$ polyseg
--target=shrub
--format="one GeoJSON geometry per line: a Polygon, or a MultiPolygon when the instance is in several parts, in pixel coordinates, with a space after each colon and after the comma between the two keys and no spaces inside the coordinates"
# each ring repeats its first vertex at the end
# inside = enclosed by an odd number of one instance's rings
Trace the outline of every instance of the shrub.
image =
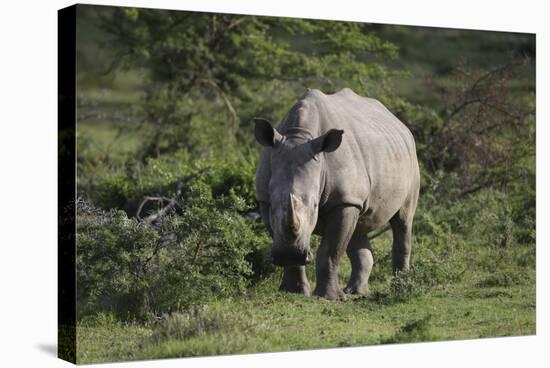
{"type": "Polygon", "coordinates": [[[103,178],[101,180],[94,195],[97,205],[102,208],[109,209],[115,208],[122,209],[126,208],[131,201],[137,196],[137,189],[132,178],[124,174],[116,173],[107,175],[103,178]]]}
{"type": "Polygon", "coordinates": [[[513,269],[507,269],[503,270],[499,270],[489,275],[482,280],[477,283],[477,286],[482,287],[508,287],[519,284],[526,278],[525,275],[513,269]]]}
{"type": "Polygon", "coordinates": [[[249,161],[239,160],[228,160],[217,165],[210,165],[212,167],[205,179],[212,188],[212,192],[215,197],[226,196],[233,194],[237,195],[244,200],[244,205],[248,208],[252,208],[256,207],[255,188],[255,165],[249,161]]]}
{"type": "Polygon", "coordinates": [[[401,272],[393,276],[386,278],[381,290],[377,290],[371,293],[369,297],[376,302],[382,304],[402,303],[423,295],[430,289],[430,284],[426,284],[421,275],[420,276],[413,267],[409,272],[401,272]]]}
{"type": "Polygon", "coordinates": [[[179,151],[172,155],[146,159],[145,163],[137,162],[128,165],[123,169],[117,168],[105,173],[101,173],[100,177],[86,189],[91,203],[103,209],[108,210],[115,208],[124,210],[130,215],[134,215],[145,196],[170,196],[174,195],[181,180],[192,178],[194,182],[200,181],[209,186],[213,196],[217,198],[230,196],[231,193],[243,199],[245,205],[242,209],[252,209],[256,207],[255,190],[255,161],[237,154],[229,154],[222,158],[194,159],[185,151],[179,151]]]}
{"type": "Polygon", "coordinates": [[[79,206],[79,217],[77,241],[78,302],[80,317],[100,311],[111,312],[125,319],[142,318],[148,315],[184,310],[202,303],[211,298],[228,296],[245,292],[253,269],[246,257],[266,245],[265,234],[255,232],[252,220],[243,217],[237,211],[244,201],[234,194],[220,199],[213,198],[209,186],[199,181],[190,187],[189,192],[193,199],[180,213],[166,217],[154,227],[127,216],[123,211],[101,211],[81,202],[79,206]]]}
{"type": "Polygon", "coordinates": [[[133,219],[129,219],[123,211],[102,212],[94,209],[81,202],[78,207],[77,256],[77,297],[79,314],[84,315],[100,310],[113,311],[125,317],[143,315],[146,308],[147,291],[150,284],[149,273],[149,268],[159,243],[160,236],[154,229],[133,219]]]}
{"type": "Polygon", "coordinates": [[[426,288],[424,284],[418,280],[416,271],[412,269],[411,271],[398,273],[398,274],[391,278],[390,285],[390,295],[394,300],[401,301],[405,301],[413,297],[419,296],[424,293],[426,288]]]}

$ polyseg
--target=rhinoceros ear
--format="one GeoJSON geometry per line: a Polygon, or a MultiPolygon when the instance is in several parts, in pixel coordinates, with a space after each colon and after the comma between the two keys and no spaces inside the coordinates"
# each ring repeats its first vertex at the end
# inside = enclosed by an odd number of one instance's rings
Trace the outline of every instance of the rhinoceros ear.
{"type": "Polygon", "coordinates": [[[342,137],[344,130],[332,129],[326,133],[319,137],[311,141],[313,153],[317,154],[321,152],[332,152],[336,150],[340,145],[342,141],[342,137]]]}
{"type": "Polygon", "coordinates": [[[277,130],[272,127],[268,120],[261,118],[254,118],[255,126],[255,138],[261,145],[271,147],[280,142],[282,138],[282,136],[277,130]]]}

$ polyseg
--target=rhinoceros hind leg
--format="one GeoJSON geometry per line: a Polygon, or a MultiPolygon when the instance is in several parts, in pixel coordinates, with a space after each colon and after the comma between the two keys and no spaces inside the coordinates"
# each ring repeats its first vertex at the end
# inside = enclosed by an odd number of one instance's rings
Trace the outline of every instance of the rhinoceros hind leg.
{"type": "Polygon", "coordinates": [[[368,290],[368,280],[374,263],[371,246],[368,237],[367,233],[356,231],[352,237],[347,249],[347,254],[351,262],[352,272],[344,292],[350,294],[359,294],[366,295],[368,290]]]}
{"type": "Polygon", "coordinates": [[[392,267],[394,273],[408,271],[409,267],[412,244],[412,231],[413,219],[416,208],[417,200],[417,195],[412,200],[408,201],[390,220],[390,224],[392,228],[393,235],[392,258],[392,267]]]}
{"type": "Polygon", "coordinates": [[[279,289],[281,291],[302,294],[309,296],[311,295],[311,291],[309,283],[306,274],[305,270],[305,266],[288,266],[284,268],[283,277],[279,289]]]}

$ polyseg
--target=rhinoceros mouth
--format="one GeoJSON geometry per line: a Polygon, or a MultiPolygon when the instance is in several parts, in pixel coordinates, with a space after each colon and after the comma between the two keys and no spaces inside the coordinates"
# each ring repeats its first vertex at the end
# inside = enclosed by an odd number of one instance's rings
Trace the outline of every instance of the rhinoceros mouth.
{"type": "Polygon", "coordinates": [[[276,266],[299,266],[306,265],[312,262],[313,257],[309,250],[304,250],[296,248],[289,248],[276,249],[272,250],[270,259],[272,263],[276,266]]]}

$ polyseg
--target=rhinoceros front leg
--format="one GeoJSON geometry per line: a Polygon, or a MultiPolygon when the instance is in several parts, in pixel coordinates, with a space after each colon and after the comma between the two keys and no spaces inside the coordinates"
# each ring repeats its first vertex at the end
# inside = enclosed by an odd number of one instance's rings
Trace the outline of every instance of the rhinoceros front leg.
{"type": "Polygon", "coordinates": [[[284,267],[284,271],[282,281],[280,285],[279,290],[293,293],[303,294],[307,296],[311,296],[311,291],[309,283],[306,275],[305,266],[288,266],[284,267]]]}
{"type": "Polygon", "coordinates": [[[356,231],[352,237],[346,251],[351,263],[352,271],[347,285],[343,292],[353,294],[367,294],[368,288],[368,280],[374,263],[371,246],[368,237],[368,233],[356,231]]]}
{"type": "Polygon", "coordinates": [[[316,264],[316,287],[313,294],[328,299],[344,299],[345,295],[339,285],[338,278],[338,266],[340,259],[346,248],[354,232],[360,210],[354,207],[348,206],[336,208],[327,215],[321,243],[317,253],[316,264]]]}

